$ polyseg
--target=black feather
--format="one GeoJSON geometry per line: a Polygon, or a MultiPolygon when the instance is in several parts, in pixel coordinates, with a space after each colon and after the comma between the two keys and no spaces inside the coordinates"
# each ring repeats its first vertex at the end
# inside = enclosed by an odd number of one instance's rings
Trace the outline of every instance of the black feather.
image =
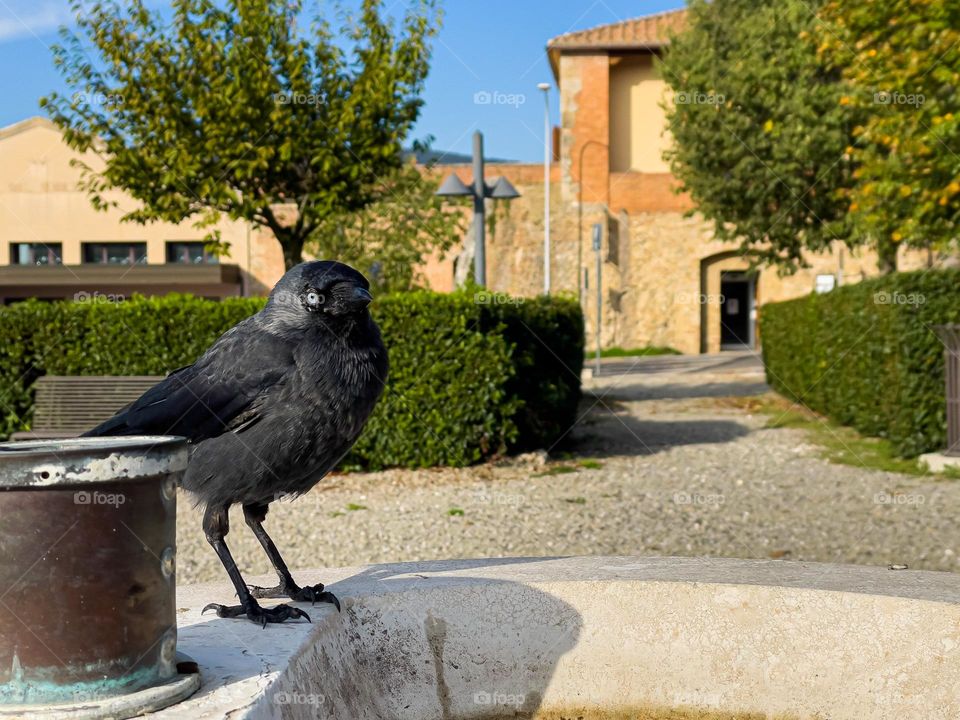
{"type": "Polygon", "coordinates": [[[368,283],[361,274],[341,263],[311,262],[295,267],[277,284],[264,310],[227,331],[192,365],[178,369],[117,414],[89,432],[88,436],[157,434],[184,436],[194,445],[183,483],[206,506],[271,502],[279,496],[306,492],[350,450],[382,393],[388,368],[387,354],[378,329],[366,308],[368,283]],[[308,302],[307,293],[322,298],[318,308],[308,302]]]}

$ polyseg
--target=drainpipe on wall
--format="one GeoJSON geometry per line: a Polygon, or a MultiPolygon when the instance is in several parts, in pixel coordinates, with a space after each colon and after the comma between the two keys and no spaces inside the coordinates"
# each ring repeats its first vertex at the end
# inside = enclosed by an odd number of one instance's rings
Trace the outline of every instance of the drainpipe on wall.
{"type": "MultiPolygon", "coordinates": [[[[592,139],[585,142],[581,147],[579,152],[578,173],[578,258],[578,301],[582,304],[583,300],[582,293],[584,283],[580,280],[579,273],[582,272],[585,280],[588,270],[584,265],[583,254],[583,164],[585,150],[591,145],[598,145],[609,150],[609,145],[592,139]]],[[[605,216],[609,210],[604,203],[604,212],[605,216]]]]}
{"type": "Polygon", "coordinates": [[[244,286],[244,290],[245,296],[250,296],[250,291],[249,287],[252,274],[252,260],[251,237],[251,230],[250,223],[248,220],[245,224],[246,228],[247,261],[247,271],[244,286]]]}

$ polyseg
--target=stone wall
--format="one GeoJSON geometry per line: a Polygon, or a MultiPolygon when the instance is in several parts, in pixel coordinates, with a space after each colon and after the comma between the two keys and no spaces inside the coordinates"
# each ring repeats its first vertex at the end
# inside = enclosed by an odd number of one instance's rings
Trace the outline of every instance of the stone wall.
{"type": "MultiPolygon", "coordinates": [[[[717,242],[703,218],[685,216],[690,201],[674,192],[672,176],[663,174],[613,173],[608,190],[616,213],[608,212],[604,203],[580,203],[560,186],[561,166],[552,167],[552,291],[579,294],[587,322],[588,344],[593,344],[596,313],[596,257],[591,245],[591,226],[598,221],[603,227],[602,268],[602,344],[606,347],[670,346],[686,353],[713,352],[720,350],[720,271],[749,270],[749,261],[741,256],[736,245],[717,242]]],[[[508,202],[488,203],[487,243],[488,285],[491,291],[521,296],[539,295],[543,288],[543,189],[541,165],[488,165],[488,177],[504,174],[520,190],[521,198],[508,202]]],[[[831,252],[807,257],[811,266],[792,275],[779,275],[777,268],[760,268],[755,279],[755,300],[760,314],[763,304],[796,297],[812,292],[818,274],[839,274],[841,261],[844,284],[877,274],[876,255],[870,250],[849,251],[838,244],[831,252]]],[[[432,260],[422,271],[434,289],[449,290],[453,288],[453,266],[458,249],[442,260],[432,260]]],[[[904,271],[927,266],[926,253],[903,252],[899,264],[904,271]]],[[[455,172],[468,184],[472,176],[468,166],[447,166],[443,172],[455,172]]]]}
{"type": "MultiPolygon", "coordinates": [[[[524,296],[533,296],[542,292],[544,283],[543,246],[544,238],[543,214],[544,192],[542,164],[491,163],[485,169],[487,183],[502,174],[520,191],[520,197],[510,201],[486,201],[486,237],[487,283],[491,291],[524,296]]],[[[455,265],[461,254],[466,262],[472,262],[472,248],[464,248],[473,242],[470,226],[472,207],[463,207],[465,235],[463,243],[443,257],[434,256],[418,271],[427,286],[440,292],[454,289],[455,265]]],[[[560,253],[554,252],[551,270],[553,283],[572,291],[576,291],[576,265],[569,265],[569,259],[562,249],[560,253]]],[[[551,237],[557,237],[560,233],[556,225],[560,220],[562,207],[559,189],[559,169],[555,164],[551,169],[552,174],[551,191],[551,237]]],[[[472,185],[472,167],[464,163],[434,167],[430,172],[444,177],[454,172],[466,185],[472,185]]]]}

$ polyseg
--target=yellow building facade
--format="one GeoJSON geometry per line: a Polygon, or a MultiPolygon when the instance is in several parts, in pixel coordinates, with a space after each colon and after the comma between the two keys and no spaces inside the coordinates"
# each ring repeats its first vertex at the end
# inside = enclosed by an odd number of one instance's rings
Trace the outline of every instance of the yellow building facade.
{"type": "Polygon", "coordinates": [[[283,258],[278,244],[270,232],[241,221],[224,220],[217,226],[229,248],[229,255],[217,259],[204,251],[202,239],[206,231],[197,229],[189,222],[178,224],[160,222],[143,225],[119,221],[124,212],[135,207],[136,201],[120,192],[105,193],[105,199],[116,202],[117,207],[103,212],[94,209],[86,192],[78,187],[82,171],[71,162],[77,159],[97,170],[102,161],[92,152],[83,157],[67,146],[58,128],[45,118],[32,118],[0,130],[0,302],[10,302],[29,297],[52,299],[105,296],[127,297],[135,293],[154,295],[175,291],[215,298],[261,294],[270,288],[283,273],[283,258]]]}

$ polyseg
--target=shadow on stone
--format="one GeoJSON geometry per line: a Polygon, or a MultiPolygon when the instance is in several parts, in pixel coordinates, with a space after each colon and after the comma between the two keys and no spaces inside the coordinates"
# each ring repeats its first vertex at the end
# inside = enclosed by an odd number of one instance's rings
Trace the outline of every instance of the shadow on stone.
{"type": "MultiPolygon", "coordinates": [[[[470,576],[471,569],[482,575],[486,567],[511,566],[522,575],[524,563],[542,564],[546,558],[512,558],[391,564],[367,568],[328,586],[342,600],[343,612],[338,614],[323,606],[300,605],[313,615],[314,624],[297,623],[269,626],[264,631],[250,622],[215,619],[187,625],[181,629],[182,644],[199,662],[207,680],[192,702],[200,706],[216,697],[253,700],[250,717],[294,717],[379,718],[410,717],[529,717],[538,711],[559,659],[576,645],[582,626],[581,614],[568,603],[524,583],[470,576]],[[497,661],[477,673],[472,668],[492,658],[497,661]],[[277,669],[283,671],[266,688],[265,683],[277,669]]],[[[218,586],[200,587],[216,594],[218,586]]]]}

